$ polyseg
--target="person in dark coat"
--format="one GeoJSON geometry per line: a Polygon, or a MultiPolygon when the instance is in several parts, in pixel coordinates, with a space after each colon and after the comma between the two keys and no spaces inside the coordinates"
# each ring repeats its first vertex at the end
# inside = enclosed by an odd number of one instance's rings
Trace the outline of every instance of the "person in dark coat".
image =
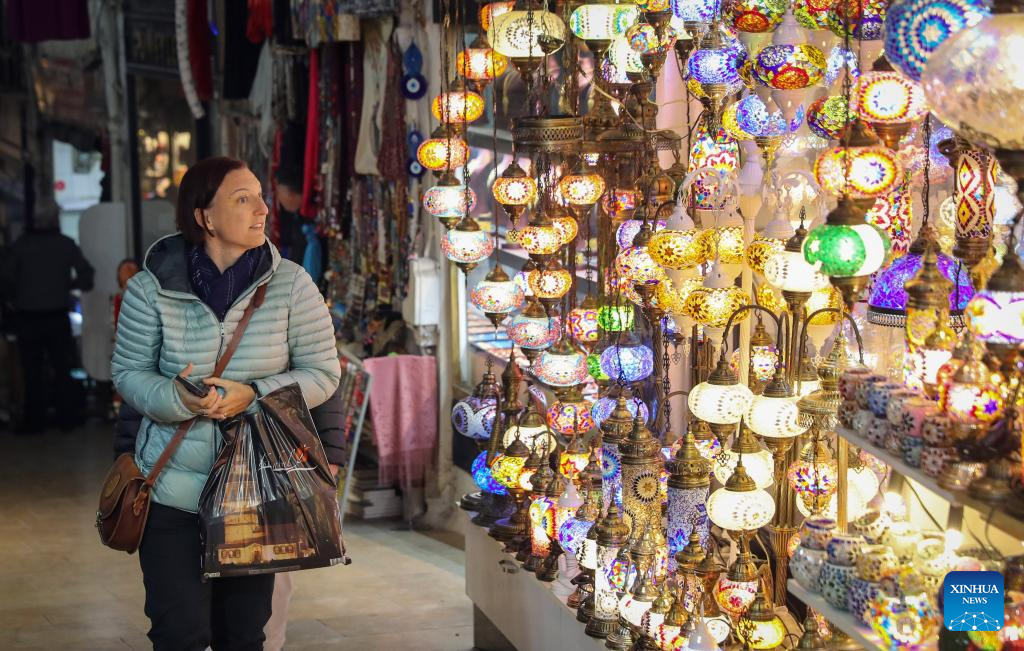
{"type": "Polygon", "coordinates": [[[13,244],[0,263],[0,276],[5,294],[13,309],[13,324],[25,387],[24,419],[18,430],[23,433],[37,433],[45,427],[48,408],[53,404],[60,428],[69,429],[78,426],[80,418],[73,400],[74,393],[71,372],[74,354],[71,326],[68,313],[72,290],[90,291],[94,282],[94,270],[76,243],[59,231],[59,208],[54,202],[42,208],[35,217],[35,224],[13,244]]]}

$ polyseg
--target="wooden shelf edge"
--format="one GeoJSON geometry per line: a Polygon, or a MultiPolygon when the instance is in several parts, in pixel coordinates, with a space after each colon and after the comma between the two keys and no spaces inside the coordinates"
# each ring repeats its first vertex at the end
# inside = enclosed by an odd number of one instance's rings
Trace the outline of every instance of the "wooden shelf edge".
{"type": "Polygon", "coordinates": [[[790,593],[806,605],[821,613],[832,624],[866,649],[877,649],[881,651],[888,651],[879,638],[867,627],[859,623],[852,614],[834,607],[827,602],[822,595],[808,590],[802,586],[794,579],[788,579],[787,588],[790,593]]]}

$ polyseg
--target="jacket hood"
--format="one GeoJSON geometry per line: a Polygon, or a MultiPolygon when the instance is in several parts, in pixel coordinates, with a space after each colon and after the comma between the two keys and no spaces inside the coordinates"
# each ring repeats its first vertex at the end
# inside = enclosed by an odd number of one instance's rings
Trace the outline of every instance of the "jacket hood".
{"type": "MultiPolygon", "coordinates": [[[[188,266],[186,257],[187,245],[184,237],[180,232],[159,239],[151,245],[144,259],[143,268],[152,274],[162,290],[193,294],[188,275],[188,266]]],[[[268,273],[276,270],[281,260],[279,252],[268,239],[263,246],[269,250],[270,255],[263,258],[264,262],[254,275],[258,280],[263,279],[268,273]]]]}

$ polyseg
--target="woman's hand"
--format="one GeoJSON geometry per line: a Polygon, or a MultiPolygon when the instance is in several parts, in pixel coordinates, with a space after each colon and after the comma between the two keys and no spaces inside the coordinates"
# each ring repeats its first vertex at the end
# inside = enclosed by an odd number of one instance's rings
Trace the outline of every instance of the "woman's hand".
{"type": "MultiPolygon", "coordinates": [[[[216,407],[209,412],[209,418],[219,419],[230,418],[244,411],[256,397],[256,393],[250,385],[215,377],[204,379],[205,384],[223,389],[225,393],[216,407]]],[[[219,393],[214,389],[211,393],[219,393]]]]}
{"type": "MultiPolygon", "coordinates": [[[[187,409],[194,414],[201,415],[207,415],[217,408],[221,400],[220,394],[216,390],[211,390],[206,396],[201,398],[191,393],[177,382],[174,382],[174,386],[179,396],[187,409]]],[[[187,379],[193,370],[193,364],[190,362],[186,368],[178,374],[182,377],[187,379]]]]}

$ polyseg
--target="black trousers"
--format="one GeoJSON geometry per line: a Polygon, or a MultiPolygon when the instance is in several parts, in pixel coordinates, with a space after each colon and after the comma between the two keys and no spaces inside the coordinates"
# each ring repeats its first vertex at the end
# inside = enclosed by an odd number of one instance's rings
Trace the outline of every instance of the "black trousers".
{"type": "Polygon", "coordinates": [[[148,634],[155,651],[203,651],[208,645],[215,651],[262,651],[265,638],[263,629],[271,614],[274,578],[272,574],[243,577],[221,578],[203,582],[201,578],[201,557],[202,551],[198,515],[153,503],[139,553],[146,593],[145,612],[152,624],[148,634]]]}
{"type": "Polygon", "coordinates": [[[16,315],[14,320],[18,349],[25,388],[25,397],[23,427],[26,431],[36,431],[45,427],[48,408],[52,401],[57,412],[58,421],[62,427],[71,427],[77,424],[79,414],[75,413],[71,375],[73,355],[73,343],[69,318],[66,311],[33,313],[23,312],[16,315]]]}

